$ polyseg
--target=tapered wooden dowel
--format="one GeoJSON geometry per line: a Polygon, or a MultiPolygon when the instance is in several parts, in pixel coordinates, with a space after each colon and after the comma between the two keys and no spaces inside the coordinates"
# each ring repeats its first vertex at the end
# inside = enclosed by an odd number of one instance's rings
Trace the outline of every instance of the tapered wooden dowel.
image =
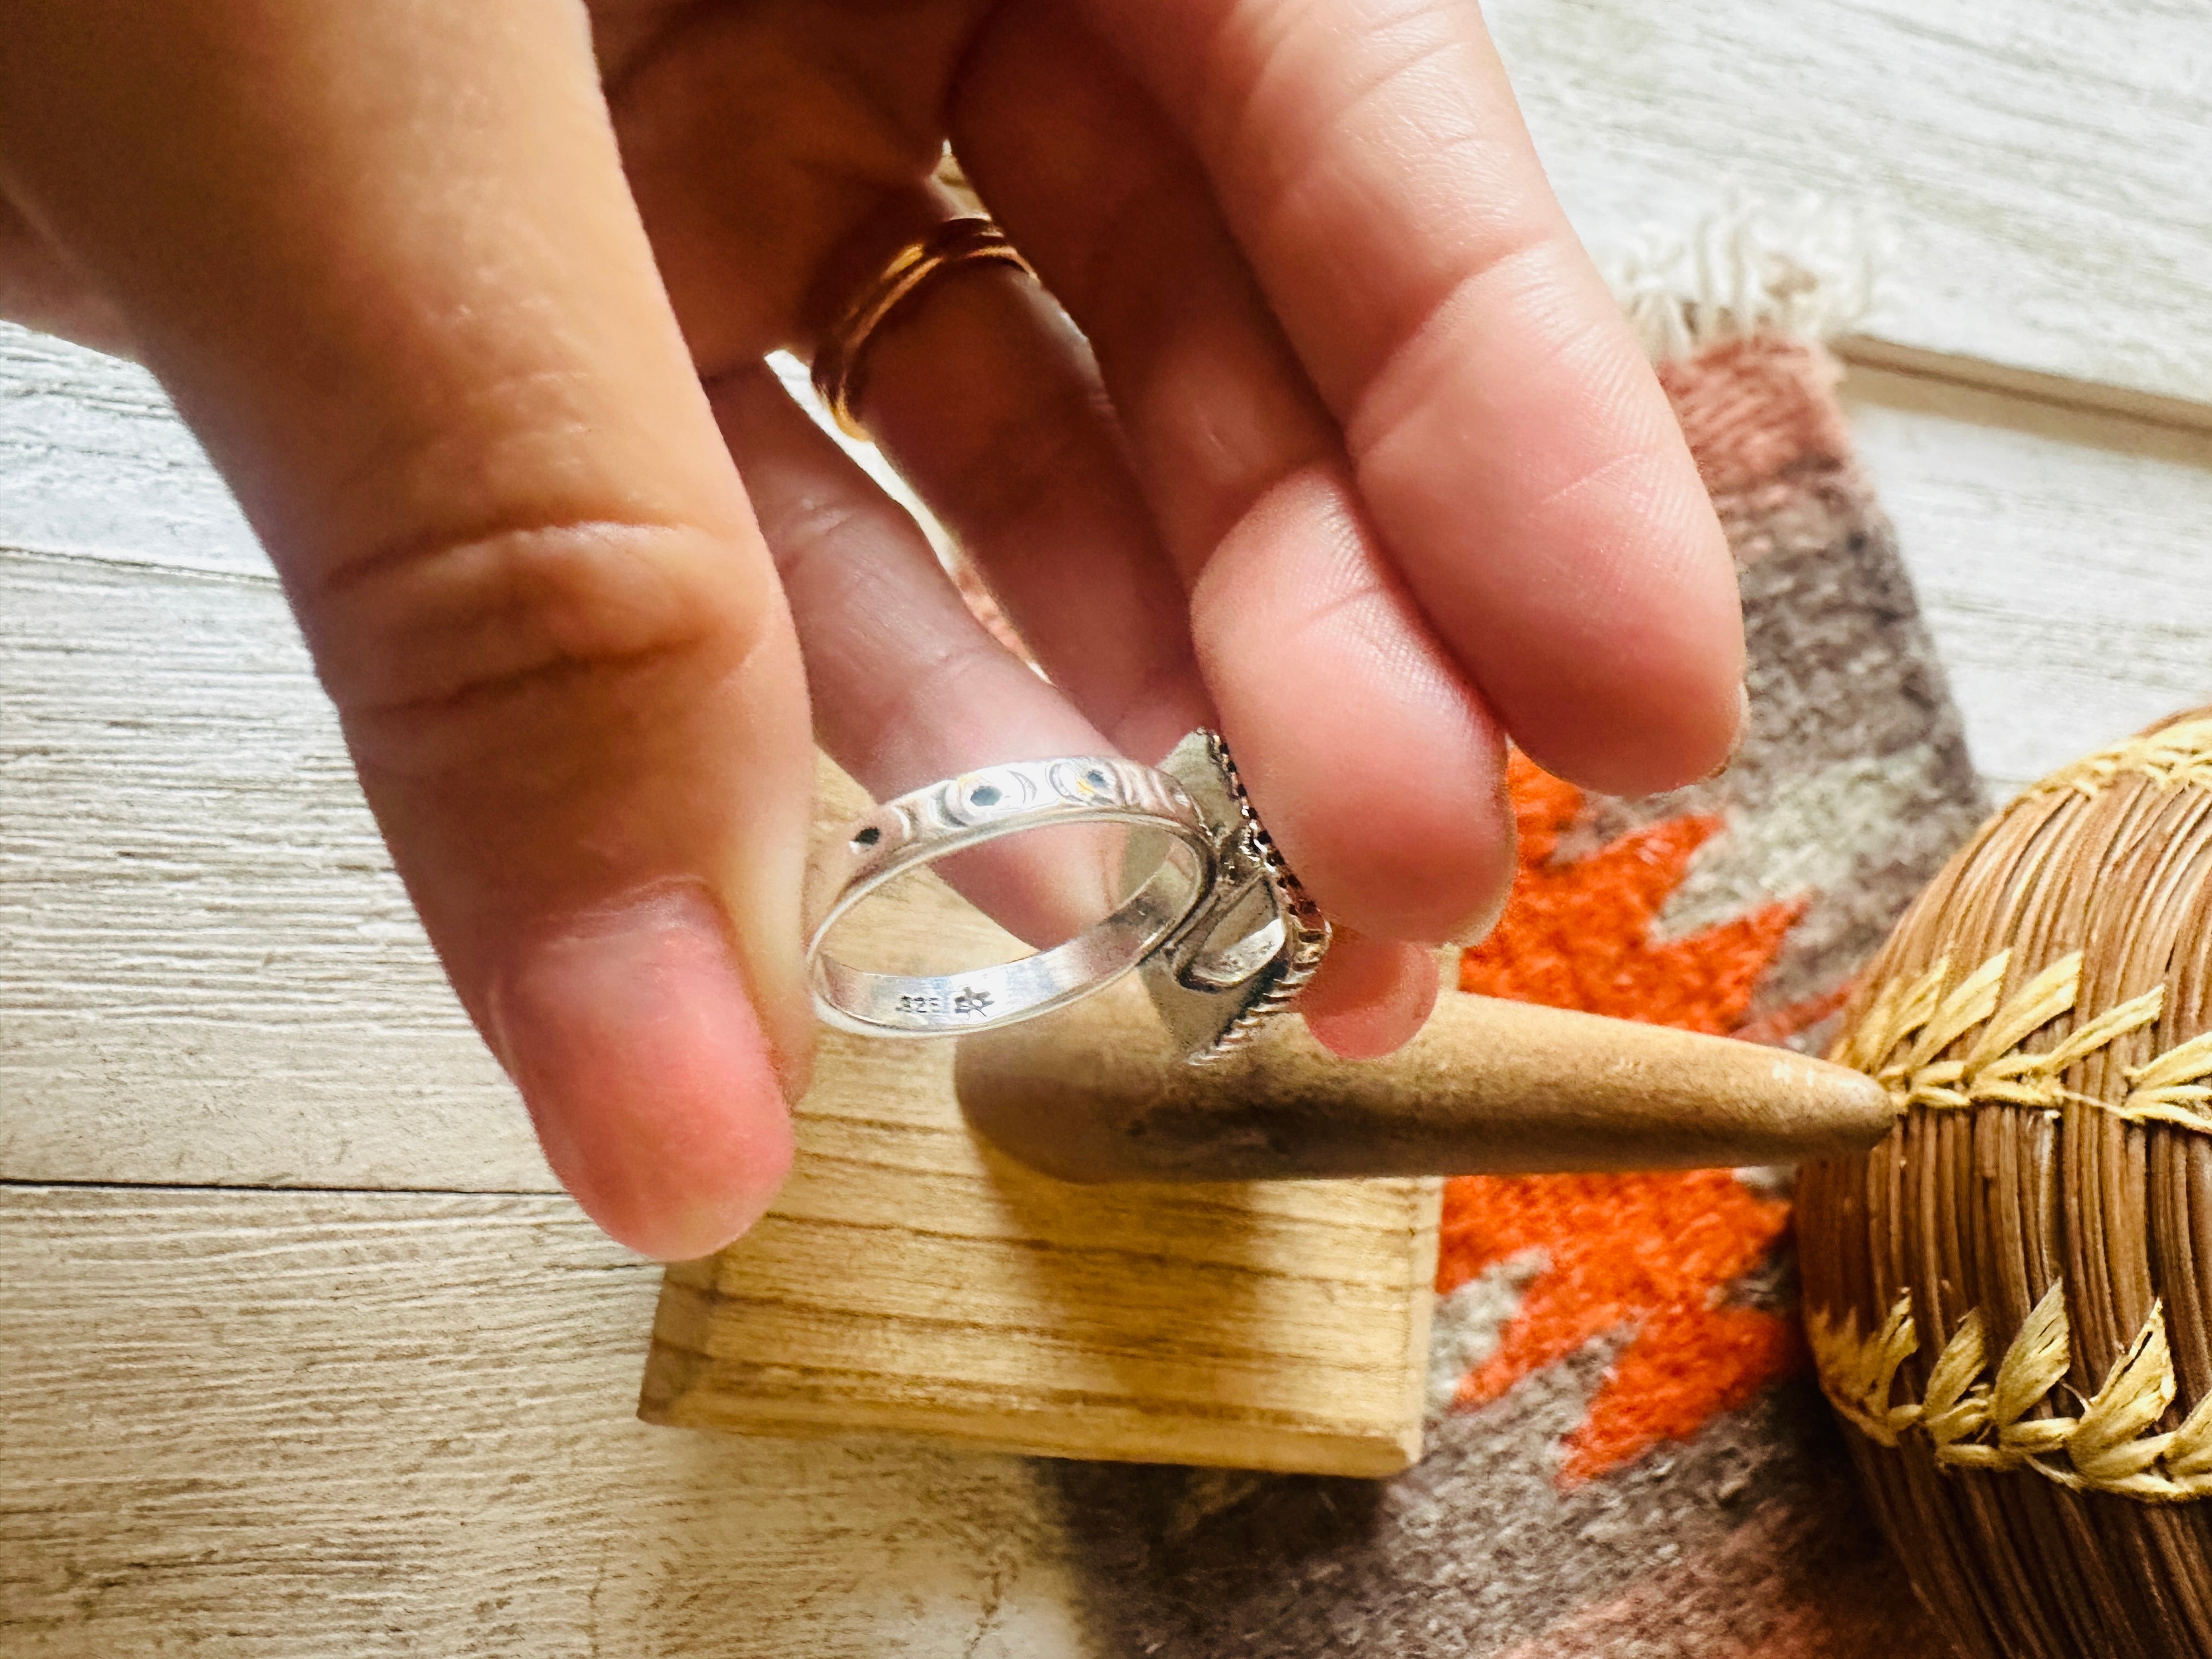
{"type": "Polygon", "coordinates": [[[1328,1054],[1294,1019],[1279,1020],[1260,1042],[1209,1067],[1188,1067],[1172,1053],[1140,988],[1127,981],[1056,1016],[961,1041],[956,1087],[968,1120],[1007,1153],[1064,1181],[1194,1181],[1583,1171],[1791,1163],[1866,1149],[1893,1125],[1895,1115],[1884,1089],[1858,1073],[1778,1048],[1529,1005],[1448,992],[1419,1037],[1388,1060],[1349,1062],[1328,1054]]]}

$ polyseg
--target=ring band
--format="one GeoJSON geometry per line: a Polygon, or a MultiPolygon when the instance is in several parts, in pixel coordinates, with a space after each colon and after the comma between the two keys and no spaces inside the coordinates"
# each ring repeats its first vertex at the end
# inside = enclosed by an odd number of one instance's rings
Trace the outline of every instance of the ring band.
{"type": "Polygon", "coordinates": [[[899,249],[826,334],[814,356],[811,374],[816,392],[842,431],[859,440],[867,437],[856,413],[866,349],[878,331],[899,307],[916,296],[931,281],[954,266],[975,260],[1008,264],[1035,279],[1036,273],[994,220],[971,216],[951,218],[899,249]]]}
{"type": "Polygon", "coordinates": [[[818,1012],[826,1024],[862,1035],[951,1036],[991,1030],[1063,1007],[1138,967],[1183,922],[1212,885],[1215,854],[1210,827],[1182,786],[1158,771],[1115,757],[1076,757],[989,767],[900,796],[848,825],[818,860],[810,878],[807,969],[818,1012]],[[1171,838],[1170,855],[1114,913],[1064,944],[1006,964],[940,975],[905,975],[859,969],[827,955],[823,945],[836,923],[874,891],[908,872],[999,837],[1052,825],[1117,823],[1162,831],[1171,838]],[[1178,872],[1173,848],[1182,848],[1187,869],[1178,872]]]}
{"type": "Polygon", "coordinates": [[[1076,757],[990,767],[904,794],[846,825],[817,858],[809,878],[806,966],[818,1014],[829,1025],[867,1036],[945,1036],[989,1030],[1054,1011],[1103,988],[1137,968],[1170,1040],[1193,1064],[1203,1064],[1243,1044],[1288,1006],[1318,968],[1331,931],[1273,847],[1218,734],[1202,730],[1186,737],[1157,769],[1118,758],[1076,757]],[[1112,914],[1065,943],[1006,964],[940,975],[905,975],[860,969],[832,957],[823,947],[835,924],[878,890],[904,873],[994,839],[1053,824],[1119,823],[1164,832],[1170,840],[1168,856],[1148,870],[1132,847],[1124,877],[1138,885],[1112,914]]]}

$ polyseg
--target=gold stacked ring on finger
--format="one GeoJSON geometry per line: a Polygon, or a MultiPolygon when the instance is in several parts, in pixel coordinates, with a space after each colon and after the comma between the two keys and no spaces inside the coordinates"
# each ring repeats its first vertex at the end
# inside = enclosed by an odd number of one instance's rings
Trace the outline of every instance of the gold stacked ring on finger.
{"type": "Polygon", "coordinates": [[[842,429],[856,439],[867,436],[856,414],[868,345],[889,319],[945,272],[970,261],[1008,264],[1034,279],[1036,274],[995,222],[988,217],[971,216],[951,218],[902,246],[852,302],[823,339],[814,356],[811,376],[817,392],[842,429]]]}

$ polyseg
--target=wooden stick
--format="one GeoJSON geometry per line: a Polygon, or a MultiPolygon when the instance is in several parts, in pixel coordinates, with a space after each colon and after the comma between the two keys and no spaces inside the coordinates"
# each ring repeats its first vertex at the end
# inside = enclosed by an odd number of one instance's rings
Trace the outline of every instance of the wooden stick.
{"type": "Polygon", "coordinates": [[[1250,1048],[1206,1067],[1188,1067],[1172,1052],[1141,990],[1130,981],[1053,1018],[961,1041],[956,1066],[956,1091],[969,1122],[1010,1155],[1063,1181],[1202,1181],[1687,1168],[1785,1163],[1865,1150],[1896,1122],[1893,1104],[1873,1080],[1840,1066],[1769,1047],[1515,1002],[1450,993],[1415,1042],[1388,1060],[1352,1062],[1332,1057],[1289,1018],[1250,1048]]]}

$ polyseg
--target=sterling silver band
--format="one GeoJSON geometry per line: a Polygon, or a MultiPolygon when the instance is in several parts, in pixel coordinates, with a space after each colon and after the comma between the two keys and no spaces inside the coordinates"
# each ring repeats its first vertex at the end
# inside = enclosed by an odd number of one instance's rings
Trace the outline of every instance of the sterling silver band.
{"type": "Polygon", "coordinates": [[[835,1028],[873,1036],[946,1036],[988,1030],[1061,1008],[1139,969],[1170,1040],[1192,1064],[1204,1064],[1250,1041],[1267,1022],[1286,1009],[1318,967],[1330,941],[1329,926],[1301,889],[1259,820],[1222,738],[1203,729],[1188,735],[1156,769],[1112,757],[1070,757],[987,768],[902,795],[848,824],[817,859],[809,885],[807,966],[818,1015],[835,1028]],[[835,924],[875,890],[908,871],[998,837],[1059,823],[1116,823],[1165,832],[1170,856],[1148,868],[1133,846],[1125,878],[1137,884],[1116,910],[1075,938],[1023,960],[941,976],[903,975],[861,970],[828,955],[823,944],[835,924]]]}
{"type": "Polygon", "coordinates": [[[1136,967],[1173,933],[1211,890],[1215,872],[1215,837],[1183,787],[1160,771],[1115,757],[1075,757],[988,767],[900,796],[847,825],[817,860],[809,883],[807,968],[817,1011],[825,1024],[869,1035],[946,1036],[988,1030],[1050,1012],[1107,985],[1136,967]],[[835,924],[872,892],[913,869],[1002,836],[1057,824],[1116,823],[1161,831],[1170,838],[1170,856],[1110,915],[1062,945],[1015,962],[942,975],[902,975],[860,969],[830,957],[823,947],[835,924]]]}

